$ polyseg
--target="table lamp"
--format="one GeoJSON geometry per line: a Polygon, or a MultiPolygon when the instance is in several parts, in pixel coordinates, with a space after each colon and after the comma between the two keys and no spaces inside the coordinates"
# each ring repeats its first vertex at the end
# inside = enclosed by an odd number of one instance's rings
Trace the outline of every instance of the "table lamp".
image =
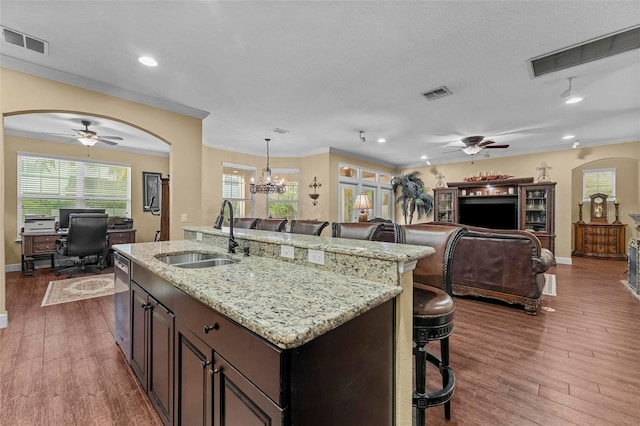
{"type": "Polygon", "coordinates": [[[353,204],[354,209],[362,209],[357,222],[365,222],[369,219],[364,209],[372,209],[372,204],[369,198],[366,194],[359,194],[356,199],[354,206],[353,204]]]}

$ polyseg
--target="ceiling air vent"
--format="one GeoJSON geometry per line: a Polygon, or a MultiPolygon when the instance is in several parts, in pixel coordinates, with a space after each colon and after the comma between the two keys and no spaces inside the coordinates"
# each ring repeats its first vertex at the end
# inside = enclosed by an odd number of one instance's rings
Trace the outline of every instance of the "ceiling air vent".
{"type": "Polygon", "coordinates": [[[426,99],[430,101],[438,99],[452,94],[452,93],[446,86],[442,86],[435,89],[422,93],[422,96],[426,98],[426,99]]]}
{"type": "Polygon", "coordinates": [[[280,128],[273,128],[272,131],[276,133],[283,134],[288,134],[289,132],[290,131],[280,128]]]}
{"type": "Polygon", "coordinates": [[[534,77],[557,71],[615,55],[621,53],[640,48],[640,26],[625,30],[608,35],[541,56],[530,60],[534,77]]]}
{"type": "Polygon", "coordinates": [[[43,54],[48,54],[48,43],[25,34],[4,27],[0,27],[2,30],[3,37],[6,42],[29,50],[43,54]]]}

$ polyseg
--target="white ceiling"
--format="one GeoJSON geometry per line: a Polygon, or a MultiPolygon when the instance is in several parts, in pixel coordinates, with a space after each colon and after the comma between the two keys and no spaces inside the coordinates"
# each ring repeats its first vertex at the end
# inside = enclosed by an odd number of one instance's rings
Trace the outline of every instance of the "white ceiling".
{"type": "MultiPolygon", "coordinates": [[[[19,1],[1,0],[0,25],[49,42],[49,54],[45,56],[0,41],[2,65],[197,116],[210,114],[204,119],[203,144],[264,156],[264,138],[271,137],[270,154],[275,157],[304,155],[331,150],[397,167],[423,164],[420,155],[428,155],[434,164],[469,160],[469,156],[444,145],[463,136],[484,135],[511,146],[507,149],[485,150],[475,157],[497,157],[570,148],[573,141],[562,141],[563,134],[575,134],[582,147],[640,140],[640,52],[636,50],[539,77],[531,77],[528,59],[640,24],[640,1],[421,1],[294,1],[19,1]],[[582,104],[565,105],[560,95],[573,75],[573,91],[586,97],[582,104]],[[446,84],[454,95],[429,102],[419,94],[446,84]],[[143,54],[153,56],[160,64],[155,69],[142,66],[136,59],[143,54]],[[271,132],[273,127],[290,130],[286,136],[271,132]],[[360,142],[358,131],[365,130],[366,143],[360,142]],[[383,136],[387,143],[375,142],[383,136]]],[[[98,134],[123,136],[118,148],[169,152],[165,144],[118,123],[89,116],[52,114],[42,117],[6,117],[4,130],[10,134],[73,133],[87,117],[98,134]]]]}

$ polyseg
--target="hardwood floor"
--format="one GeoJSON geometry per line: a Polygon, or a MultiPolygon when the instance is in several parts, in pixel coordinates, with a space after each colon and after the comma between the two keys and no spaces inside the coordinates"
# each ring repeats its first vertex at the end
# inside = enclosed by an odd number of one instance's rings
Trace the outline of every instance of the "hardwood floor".
{"type": "MultiPolygon", "coordinates": [[[[455,330],[451,340],[451,362],[457,378],[450,422],[444,419],[442,406],[427,409],[428,425],[640,425],[640,302],[619,281],[627,279],[625,262],[573,258],[574,266],[560,265],[548,271],[557,275],[557,296],[543,296],[543,310],[536,316],[527,316],[522,308],[472,299],[456,298],[455,330]]],[[[0,425],[161,425],[160,421],[136,382],[113,340],[113,297],[109,296],[40,308],[48,282],[59,277],[40,269],[35,278],[24,278],[20,272],[7,273],[7,298],[10,328],[0,329],[0,425]]],[[[438,380],[435,370],[428,373],[432,383],[438,380]]],[[[437,351],[437,343],[429,343],[429,349],[437,351]]]]}
{"type": "Polygon", "coordinates": [[[0,329],[0,425],[162,425],[161,421],[140,389],[113,338],[114,316],[113,295],[40,308],[49,281],[66,278],[55,276],[51,271],[38,270],[35,278],[23,277],[21,272],[6,273],[9,328],[0,329]]]}

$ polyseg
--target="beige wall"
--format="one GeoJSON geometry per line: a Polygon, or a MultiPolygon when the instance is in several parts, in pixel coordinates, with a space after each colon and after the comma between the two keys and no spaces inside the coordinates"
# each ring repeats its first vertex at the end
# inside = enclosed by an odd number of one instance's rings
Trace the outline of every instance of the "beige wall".
{"type": "MultiPolygon", "coordinates": [[[[640,142],[622,143],[591,148],[575,149],[495,159],[477,159],[473,156],[468,162],[415,168],[421,172],[426,187],[433,188],[436,183],[435,175],[440,171],[445,177],[445,182],[461,182],[466,177],[485,171],[501,172],[516,177],[532,177],[537,180],[539,173],[536,169],[543,161],[552,167],[549,173],[552,181],[557,182],[556,191],[556,256],[563,258],[570,258],[573,247],[573,223],[578,219],[577,206],[581,192],[580,181],[576,182],[576,175],[582,167],[590,168],[595,164],[599,167],[616,167],[618,176],[617,183],[618,199],[620,203],[620,220],[628,225],[626,234],[628,239],[635,227],[627,213],[640,209],[640,194],[638,188],[640,153],[640,142]]],[[[432,216],[421,221],[434,220],[432,216]]]]}
{"type": "MultiPolygon", "coordinates": [[[[54,111],[80,113],[108,118],[126,123],[151,133],[170,145],[169,172],[170,176],[171,236],[175,238],[181,237],[184,224],[180,222],[180,214],[188,213],[188,224],[200,224],[202,211],[201,201],[192,194],[201,194],[202,180],[201,164],[202,120],[136,103],[119,98],[56,82],[0,67],[0,111],[3,116],[19,113],[41,111],[54,111]]],[[[5,177],[5,154],[4,119],[0,130],[1,174],[5,177]]],[[[6,311],[5,284],[5,275],[0,273],[0,315],[6,311]]],[[[0,185],[0,194],[2,201],[0,208],[0,218],[4,224],[5,200],[4,185],[0,185]]],[[[5,270],[5,247],[1,244],[0,261],[0,270],[5,270]]],[[[6,241],[4,226],[0,231],[0,241],[6,241]]]]}
{"type": "Polygon", "coordinates": [[[15,240],[18,234],[17,211],[17,152],[25,152],[88,160],[111,162],[129,165],[131,169],[131,195],[132,199],[130,217],[134,218],[134,225],[136,229],[136,242],[154,241],[156,231],[160,226],[160,218],[148,212],[143,212],[142,191],[142,171],[159,172],[166,176],[169,172],[169,158],[99,148],[95,146],[90,148],[79,147],[75,144],[68,144],[28,139],[10,136],[5,136],[4,153],[5,158],[4,183],[5,198],[4,221],[5,240],[4,245],[6,250],[5,261],[7,265],[20,263],[21,248],[20,243],[15,240]]]}

